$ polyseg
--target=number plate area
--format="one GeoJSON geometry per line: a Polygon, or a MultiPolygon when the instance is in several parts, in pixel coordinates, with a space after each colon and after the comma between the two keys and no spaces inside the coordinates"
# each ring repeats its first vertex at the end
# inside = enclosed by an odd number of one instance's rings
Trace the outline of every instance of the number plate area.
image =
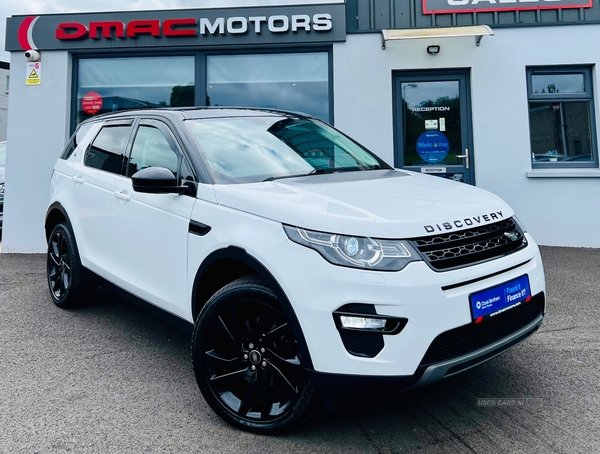
{"type": "Polygon", "coordinates": [[[531,299],[531,291],[528,276],[526,275],[520,277],[485,290],[471,294],[470,299],[471,310],[474,323],[479,323],[487,319],[517,307],[531,299]]]}

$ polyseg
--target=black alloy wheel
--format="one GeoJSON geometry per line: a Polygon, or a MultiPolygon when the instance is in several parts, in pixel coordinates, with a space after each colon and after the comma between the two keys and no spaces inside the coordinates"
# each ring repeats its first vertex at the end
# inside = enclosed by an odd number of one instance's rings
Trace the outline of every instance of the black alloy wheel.
{"type": "Polygon", "coordinates": [[[56,305],[62,308],[70,308],[84,304],[91,298],[97,287],[94,283],[90,282],[84,275],[73,233],[67,224],[61,223],[54,228],[48,241],[47,264],[47,275],[49,287],[52,298],[56,305]]]}
{"type": "Polygon", "coordinates": [[[316,402],[314,391],[307,379],[305,370],[301,362],[295,337],[272,291],[259,278],[247,277],[232,282],[214,294],[200,313],[194,330],[192,351],[196,380],[206,400],[214,411],[227,422],[245,430],[266,434],[279,433],[294,428],[308,418],[314,409],[316,402]]]}

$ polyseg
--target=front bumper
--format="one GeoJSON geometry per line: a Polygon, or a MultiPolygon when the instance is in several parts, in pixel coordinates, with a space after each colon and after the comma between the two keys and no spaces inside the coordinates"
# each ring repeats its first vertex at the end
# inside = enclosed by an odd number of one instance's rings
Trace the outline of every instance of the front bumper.
{"type": "MultiPolygon", "coordinates": [[[[360,382],[377,377],[384,381],[401,382],[399,387],[415,386],[428,368],[433,382],[440,375],[447,376],[449,370],[458,365],[453,362],[444,370],[440,364],[446,359],[423,365],[423,359],[434,340],[443,333],[473,324],[468,295],[528,274],[532,295],[543,295],[545,291],[543,268],[538,248],[532,238],[528,236],[528,246],[510,255],[483,263],[446,272],[435,272],[423,262],[410,263],[403,271],[387,273],[346,268],[329,264],[317,252],[288,241],[266,252],[261,258],[283,289],[295,312],[304,335],[313,366],[312,377],[330,374],[337,376],[355,376],[350,381],[360,382]],[[384,347],[374,358],[354,356],[348,352],[334,323],[333,312],[348,304],[371,304],[379,315],[409,319],[401,333],[394,335],[384,335],[384,347]]],[[[505,337],[513,334],[511,330],[505,337]]]]}
{"type": "MultiPolygon", "coordinates": [[[[308,371],[308,377],[317,391],[328,396],[342,396],[358,391],[367,394],[373,393],[392,392],[413,389],[434,383],[462,372],[481,364],[524,341],[536,332],[542,326],[544,315],[542,313],[529,323],[504,338],[469,353],[443,362],[426,365],[420,365],[415,373],[409,376],[388,376],[348,375],[324,373],[313,371],[308,371]]],[[[543,293],[535,295],[533,303],[545,308],[545,297],[543,293]]]]}

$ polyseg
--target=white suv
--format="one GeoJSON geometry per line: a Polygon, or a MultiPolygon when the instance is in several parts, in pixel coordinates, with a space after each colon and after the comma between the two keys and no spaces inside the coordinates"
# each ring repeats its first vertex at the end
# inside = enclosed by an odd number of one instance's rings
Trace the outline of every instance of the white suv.
{"type": "Polygon", "coordinates": [[[97,117],[81,124],[54,168],[45,227],[48,241],[48,280],[52,298],[59,307],[72,307],[89,301],[98,284],[156,308],[193,326],[193,365],[197,382],[207,402],[224,420],[243,429],[263,433],[278,433],[296,426],[311,414],[319,395],[327,404],[343,394],[394,391],[421,386],[451,376],[481,363],[525,340],[541,326],[545,310],[545,282],[539,249],[503,200],[478,188],[440,178],[396,170],[351,139],[320,120],[292,113],[252,109],[194,109],[132,111],[97,117]]]}

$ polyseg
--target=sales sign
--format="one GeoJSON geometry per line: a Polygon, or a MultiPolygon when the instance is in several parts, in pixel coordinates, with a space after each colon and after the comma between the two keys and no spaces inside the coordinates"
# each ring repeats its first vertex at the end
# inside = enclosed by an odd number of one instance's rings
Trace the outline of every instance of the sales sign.
{"type": "Polygon", "coordinates": [[[583,8],[591,8],[593,5],[593,0],[423,0],[423,14],[429,14],[452,13],[462,13],[504,11],[535,10],[544,9],[583,8]]]}

